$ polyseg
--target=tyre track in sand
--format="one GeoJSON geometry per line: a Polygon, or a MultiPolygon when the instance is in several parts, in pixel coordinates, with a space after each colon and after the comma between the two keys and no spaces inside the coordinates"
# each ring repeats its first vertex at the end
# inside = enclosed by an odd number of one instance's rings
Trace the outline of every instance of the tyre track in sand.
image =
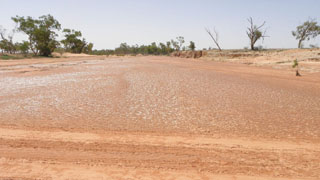
{"type": "Polygon", "coordinates": [[[293,179],[297,178],[319,178],[320,170],[319,160],[320,156],[320,145],[313,143],[300,143],[262,140],[214,138],[206,136],[182,135],[177,136],[140,133],[108,132],[102,134],[58,131],[33,131],[29,130],[0,128],[0,177],[18,177],[40,179],[63,179],[70,177],[77,179],[95,178],[106,179],[110,178],[119,179],[139,179],[156,178],[169,179],[173,177],[185,177],[185,179],[209,179],[213,178],[230,179],[234,177],[240,179],[257,178],[264,178],[271,179],[276,177],[293,179]]]}

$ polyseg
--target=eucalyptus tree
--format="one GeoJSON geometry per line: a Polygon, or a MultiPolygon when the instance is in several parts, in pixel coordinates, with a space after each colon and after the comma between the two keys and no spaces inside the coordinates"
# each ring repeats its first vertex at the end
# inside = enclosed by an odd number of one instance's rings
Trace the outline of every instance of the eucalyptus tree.
{"type": "Polygon", "coordinates": [[[59,44],[59,43],[56,39],[57,35],[56,31],[58,31],[62,28],[60,24],[53,16],[49,15],[43,15],[36,19],[29,16],[27,17],[20,16],[12,17],[12,19],[17,25],[17,30],[21,32],[24,32],[28,37],[29,42],[29,46],[32,52],[36,55],[46,56],[50,56],[55,49],[59,44]]]}
{"type": "Polygon", "coordinates": [[[312,39],[313,38],[314,38],[320,34],[320,27],[314,19],[309,19],[309,20],[305,22],[301,25],[297,26],[295,31],[292,31],[292,35],[298,40],[298,48],[302,48],[303,46],[303,41],[312,39]]]}

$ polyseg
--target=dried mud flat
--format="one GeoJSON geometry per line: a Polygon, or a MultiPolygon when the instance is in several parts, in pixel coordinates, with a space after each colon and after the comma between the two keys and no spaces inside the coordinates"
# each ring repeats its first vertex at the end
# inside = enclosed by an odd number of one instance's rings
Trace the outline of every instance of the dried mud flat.
{"type": "Polygon", "coordinates": [[[320,179],[320,73],[305,73],[301,78],[296,78],[293,71],[243,65],[176,58],[151,57],[132,57],[110,58],[103,60],[91,58],[85,59],[4,61],[0,61],[0,179],[161,179],[240,179],[320,179]]]}

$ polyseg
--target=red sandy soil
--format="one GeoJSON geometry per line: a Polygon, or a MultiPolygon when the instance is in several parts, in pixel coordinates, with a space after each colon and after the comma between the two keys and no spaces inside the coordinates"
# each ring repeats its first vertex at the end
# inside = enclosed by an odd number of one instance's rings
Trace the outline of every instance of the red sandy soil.
{"type": "Polygon", "coordinates": [[[320,179],[320,73],[304,73],[302,77],[296,77],[293,70],[273,69],[269,67],[255,67],[246,65],[166,57],[151,57],[130,57],[108,58],[91,57],[4,61],[0,61],[0,179],[140,179],[212,179],[231,180],[304,179],[320,179]]]}

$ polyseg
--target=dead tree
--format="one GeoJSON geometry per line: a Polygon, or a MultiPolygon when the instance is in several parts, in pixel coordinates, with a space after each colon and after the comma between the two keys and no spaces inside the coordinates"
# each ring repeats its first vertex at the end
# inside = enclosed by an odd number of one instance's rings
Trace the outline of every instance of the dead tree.
{"type": "Polygon", "coordinates": [[[216,30],[214,28],[215,38],[213,35],[210,30],[206,28],[205,31],[206,29],[206,31],[210,36],[213,40],[217,47],[218,47],[219,51],[222,51],[218,42],[218,38],[219,36],[216,30]]]}
{"type": "Polygon", "coordinates": [[[266,34],[266,29],[262,34],[262,31],[260,29],[264,26],[266,22],[264,22],[259,26],[255,25],[253,22],[253,20],[251,16],[248,20],[249,24],[250,22],[250,27],[246,28],[249,30],[247,30],[247,34],[250,40],[250,42],[251,50],[255,50],[255,47],[254,46],[257,41],[261,38],[263,39],[268,36],[264,35],[266,34]]]}

